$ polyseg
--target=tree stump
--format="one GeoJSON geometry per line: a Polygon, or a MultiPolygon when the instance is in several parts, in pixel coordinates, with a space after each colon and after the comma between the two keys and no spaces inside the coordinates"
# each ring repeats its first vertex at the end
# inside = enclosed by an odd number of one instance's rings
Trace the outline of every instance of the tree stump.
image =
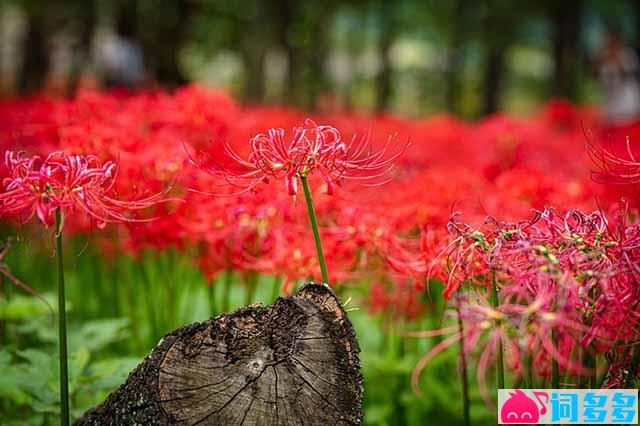
{"type": "Polygon", "coordinates": [[[129,376],[125,384],[111,394],[103,404],[89,411],[75,425],[359,425],[362,420],[363,379],[360,373],[359,350],[354,330],[336,295],[325,285],[307,284],[296,295],[277,299],[272,306],[251,305],[235,312],[183,327],[165,336],[154,350],[129,376]]]}

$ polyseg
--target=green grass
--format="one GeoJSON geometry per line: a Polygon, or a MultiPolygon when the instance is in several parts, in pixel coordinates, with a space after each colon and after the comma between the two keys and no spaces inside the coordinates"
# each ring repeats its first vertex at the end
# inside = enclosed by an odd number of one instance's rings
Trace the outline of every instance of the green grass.
{"type": "MultiPolygon", "coordinates": [[[[191,261],[189,252],[182,253],[172,249],[160,253],[148,251],[136,259],[124,254],[113,256],[103,253],[92,243],[80,237],[66,241],[65,261],[71,362],[72,416],[77,417],[86,409],[102,401],[109,392],[125,380],[127,372],[152,349],[163,335],[183,325],[220,314],[224,296],[224,274],[220,274],[211,292],[205,278],[191,261]],[[89,339],[86,335],[103,336],[103,340],[89,339]]],[[[382,315],[369,315],[366,304],[367,282],[336,288],[343,301],[351,297],[350,307],[361,308],[349,312],[361,347],[361,360],[365,382],[365,425],[463,425],[463,420],[457,345],[452,346],[423,370],[420,383],[422,396],[411,390],[410,377],[416,362],[438,341],[400,337],[398,331],[431,329],[440,326],[443,302],[435,297],[422,317],[414,321],[392,321],[382,315]]],[[[3,285],[0,291],[0,374],[3,367],[14,372],[13,381],[0,378],[0,419],[18,419],[15,424],[49,425],[57,422],[55,382],[57,377],[54,318],[43,303],[10,285],[3,285]],[[10,389],[35,378],[37,368],[49,371],[48,381],[35,390],[22,390],[9,396],[3,393],[3,384],[10,389]],[[35,350],[36,360],[23,356],[35,350]]],[[[43,294],[53,295],[55,288],[54,252],[44,233],[22,235],[6,260],[15,275],[43,294]]],[[[471,420],[474,425],[495,424],[495,414],[486,408],[474,382],[475,371],[471,362],[471,420]]],[[[236,272],[231,277],[229,304],[231,311],[247,303],[246,279],[236,272]]],[[[252,301],[267,304],[273,302],[275,277],[258,275],[252,301]]]]}

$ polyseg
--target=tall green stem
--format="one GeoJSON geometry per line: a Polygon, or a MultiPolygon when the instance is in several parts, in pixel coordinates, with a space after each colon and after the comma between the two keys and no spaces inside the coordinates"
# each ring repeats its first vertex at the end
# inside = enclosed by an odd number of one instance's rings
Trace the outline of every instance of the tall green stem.
{"type": "Polygon", "coordinates": [[[597,368],[597,359],[595,349],[595,347],[591,347],[593,348],[590,348],[591,352],[590,354],[591,358],[591,365],[592,371],[589,383],[589,387],[592,389],[595,389],[599,387],[598,385],[597,368]]]}
{"type": "Polygon", "coordinates": [[[322,276],[323,283],[328,284],[329,281],[320,236],[316,218],[315,211],[311,194],[306,177],[301,177],[302,184],[304,191],[310,223],[313,231],[318,258],[322,276]]]}
{"type": "MultiPolygon", "coordinates": [[[[497,373],[498,389],[505,389],[504,367],[503,354],[503,343],[501,337],[498,342],[497,363],[497,373]]],[[[499,305],[498,291],[496,278],[494,270],[492,278],[491,301],[492,306],[496,309],[499,305]]]]}
{"type": "Polygon", "coordinates": [[[469,396],[468,373],[466,358],[464,351],[464,332],[463,323],[459,307],[456,307],[457,314],[460,333],[460,359],[462,387],[463,405],[464,426],[471,426],[470,417],[470,401],[469,396]]]}
{"type": "MultiPolygon", "coordinates": [[[[594,389],[597,385],[597,363],[595,345],[590,345],[584,349],[584,364],[590,371],[590,375],[585,378],[585,383],[584,387],[594,389]]],[[[594,286],[589,289],[589,299],[595,306],[595,301],[597,300],[596,287],[594,286]]],[[[589,323],[592,324],[593,322],[593,317],[591,314],[589,323]]]]}
{"type": "MultiPolygon", "coordinates": [[[[556,357],[554,357],[552,363],[552,389],[560,389],[560,378],[559,365],[556,357]]],[[[558,346],[557,335],[555,329],[552,329],[552,335],[551,333],[552,343],[557,350],[558,346]]],[[[554,300],[553,305],[553,311],[555,312],[557,305],[557,301],[554,300]]]]}
{"type": "MultiPolygon", "coordinates": [[[[5,343],[5,339],[7,338],[6,334],[7,334],[5,319],[1,319],[0,322],[0,345],[4,345],[5,343]]],[[[3,274],[0,274],[0,298],[3,298],[8,301],[8,295],[4,289],[7,287],[4,284],[5,279],[3,274]]]]}
{"type": "MultiPolygon", "coordinates": [[[[393,414],[394,413],[392,426],[393,425],[403,426],[407,424],[407,415],[403,395],[403,382],[396,379],[392,393],[393,414]]],[[[396,327],[392,327],[390,331],[393,348],[390,352],[391,356],[396,361],[403,361],[405,357],[405,344],[407,340],[401,337],[396,331],[396,327]]],[[[405,329],[402,319],[396,323],[398,329],[405,329]]]]}
{"type": "Polygon", "coordinates": [[[634,384],[636,376],[636,372],[640,363],[640,343],[635,347],[634,351],[629,370],[629,373],[625,381],[625,388],[631,388],[634,384]]]}
{"type": "Polygon", "coordinates": [[[63,260],[62,237],[62,214],[59,207],[56,211],[56,238],[57,248],[56,252],[57,260],[58,282],[58,307],[59,349],[60,389],[61,419],[61,426],[69,426],[69,406],[68,383],[68,363],[67,344],[66,321],[65,292],[64,283],[63,260]]]}

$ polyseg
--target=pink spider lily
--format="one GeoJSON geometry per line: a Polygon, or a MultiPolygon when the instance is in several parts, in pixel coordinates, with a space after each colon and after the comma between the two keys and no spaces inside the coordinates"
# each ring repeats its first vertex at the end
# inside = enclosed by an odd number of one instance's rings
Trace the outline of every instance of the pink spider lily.
{"type": "Polygon", "coordinates": [[[601,325],[629,315],[632,310],[632,305],[638,296],[630,286],[630,279],[636,272],[630,257],[635,255],[638,245],[637,226],[625,226],[616,235],[611,231],[606,217],[598,212],[590,214],[572,211],[563,216],[557,215],[553,210],[547,209],[537,213],[533,220],[514,223],[501,223],[488,218],[485,226],[472,232],[460,226],[455,227],[461,241],[450,254],[453,263],[450,274],[451,285],[456,291],[459,285],[471,282],[486,284],[487,274],[493,274],[499,285],[502,299],[530,300],[532,296],[548,288],[553,288],[557,297],[562,296],[576,313],[585,316],[585,323],[592,325],[593,331],[585,335],[584,344],[589,344],[594,335],[607,329],[601,325]]]}
{"type": "Polygon", "coordinates": [[[200,152],[198,159],[191,158],[191,163],[204,169],[214,176],[225,179],[228,183],[239,188],[241,193],[250,190],[262,183],[274,179],[284,179],[288,195],[296,195],[298,191],[298,180],[314,174],[319,175],[326,185],[327,193],[332,194],[336,186],[347,180],[360,181],[363,185],[374,186],[383,184],[388,181],[396,159],[404,152],[408,144],[389,156],[390,142],[378,152],[373,152],[367,138],[354,138],[348,143],[344,142],[338,130],[330,125],[318,125],[308,118],[302,126],[294,128],[292,136],[289,140],[283,128],[272,128],[265,134],[258,134],[251,138],[250,143],[251,151],[245,160],[227,144],[224,145],[224,152],[232,163],[231,167],[211,158],[204,158],[200,152]]]}
{"type": "Polygon", "coordinates": [[[635,184],[640,182],[640,162],[634,154],[629,138],[626,137],[624,147],[624,155],[615,152],[612,146],[601,146],[597,144],[589,139],[587,146],[590,157],[598,169],[592,172],[592,176],[596,181],[601,183],[622,184],[635,184]]]}
{"type": "Polygon", "coordinates": [[[456,297],[455,304],[463,326],[448,326],[441,329],[407,333],[406,336],[420,338],[442,336],[447,336],[430,350],[415,366],[412,376],[412,385],[415,391],[419,392],[418,384],[421,371],[440,353],[459,341],[463,342],[464,356],[468,359],[477,355],[477,381],[483,396],[488,406],[492,405],[486,377],[500,350],[499,342],[503,343],[507,366],[518,375],[524,376],[527,359],[531,359],[530,373],[536,372],[539,376],[548,376],[550,361],[555,360],[564,370],[577,374],[589,374],[593,372],[570,358],[570,354],[578,344],[581,335],[588,331],[587,327],[574,320],[562,310],[553,310],[551,301],[555,295],[549,293],[541,294],[527,304],[517,301],[513,303],[504,303],[496,308],[492,306],[484,293],[480,291],[474,291],[456,297]]]}
{"type": "MultiPolygon", "coordinates": [[[[61,424],[69,425],[68,365],[63,257],[62,229],[65,217],[69,211],[80,210],[101,228],[107,223],[130,222],[140,220],[130,216],[132,212],[152,206],[160,201],[163,193],[132,201],[119,201],[115,197],[116,164],[110,161],[103,163],[95,156],[69,155],[62,152],[54,152],[42,160],[37,156],[27,157],[21,152],[6,151],[5,162],[10,175],[2,181],[6,192],[0,193],[0,216],[16,216],[24,223],[28,222],[35,214],[45,226],[55,225],[55,232],[58,275],[58,321],[59,340],[61,424]]],[[[0,269],[6,276],[8,271],[0,269]]]]}
{"type": "MultiPolygon", "coordinates": [[[[453,299],[461,326],[415,333],[415,337],[448,336],[423,357],[414,370],[413,383],[417,387],[420,370],[439,353],[458,341],[462,342],[463,357],[477,356],[477,379],[487,403],[491,405],[486,383],[487,370],[494,364],[507,365],[516,376],[531,382],[538,378],[558,380],[561,371],[568,377],[589,377],[591,385],[599,385],[598,379],[605,373],[604,387],[629,379],[634,373],[625,373],[633,363],[631,355],[640,335],[640,318],[637,313],[640,297],[636,283],[640,272],[637,266],[640,250],[640,226],[627,224],[623,211],[615,228],[602,212],[586,213],[574,210],[561,215],[551,209],[536,212],[534,219],[518,222],[501,222],[488,216],[480,226],[473,227],[452,216],[448,228],[454,239],[432,262],[439,265],[445,257],[447,268],[445,295],[453,299]],[[603,363],[592,364],[589,358],[605,357],[610,361],[605,371],[603,363]]],[[[415,273],[431,276],[432,268],[419,261],[413,268],[415,273]]],[[[392,259],[395,265],[405,266],[410,264],[392,259]]],[[[401,258],[411,258],[402,253],[401,258]]]]}
{"type": "Polygon", "coordinates": [[[111,161],[103,162],[94,155],[69,155],[62,152],[51,153],[43,160],[38,156],[28,157],[22,152],[6,151],[5,156],[5,164],[9,171],[9,176],[3,180],[5,191],[0,194],[0,216],[11,216],[18,217],[22,223],[27,223],[35,214],[45,226],[52,226],[55,222],[55,210],[60,209],[64,212],[76,209],[83,212],[101,228],[110,223],[133,222],[143,220],[132,217],[132,212],[150,207],[161,201],[163,194],[158,194],[131,201],[116,200],[114,187],[117,174],[117,165],[111,161]]]}

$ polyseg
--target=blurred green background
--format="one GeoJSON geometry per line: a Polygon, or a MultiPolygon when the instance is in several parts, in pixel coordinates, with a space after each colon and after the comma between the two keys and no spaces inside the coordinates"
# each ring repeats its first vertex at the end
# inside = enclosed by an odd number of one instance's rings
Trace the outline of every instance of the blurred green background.
{"type": "MultiPolygon", "coordinates": [[[[103,402],[109,393],[125,381],[129,373],[157,344],[163,335],[185,324],[205,320],[221,312],[225,274],[221,274],[216,283],[209,283],[192,263],[193,253],[174,250],[143,252],[138,260],[123,254],[114,257],[108,256],[84,237],[67,238],[65,255],[69,332],[70,405],[72,418],[77,419],[87,410],[103,402]]],[[[349,300],[349,316],[356,330],[361,349],[362,372],[365,380],[364,424],[379,426],[436,425],[463,425],[462,405],[457,344],[451,347],[429,363],[420,376],[420,395],[410,387],[411,375],[419,359],[444,338],[420,339],[403,337],[400,333],[438,328],[449,323],[443,320],[444,304],[439,283],[432,283],[431,298],[424,292],[419,303],[424,309],[424,315],[412,320],[399,319],[391,312],[372,314],[366,306],[369,287],[365,282],[335,288],[343,301],[349,300]]],[[[56,316],[43,302],[12,285],[7,278],[0,274],[0,423],[4,426],[46,426],[59,424],[59,402],[56,316]]],[[[50,240],[46,231],[26,227],[19,235],[6,260],[15,275],[44,295],[51,305],[55,306],[55,289],[52,246],[41,242],[50,240]]],[[[257,285],[254,292],[247,292],[246,280],[235,272],[231,277],[231,310],[253,302],[271,303],[279,293],[281,281],[265,275],[256,275],[257,285]]],[[[485,405],[475,380],[475,368],[470,368],[470,395],[472,425],[495,425],[495,413],[485,405]]],[[[15,230],[0,228],[0,235],[15,235],[15,230]]],[[[488,382],[492,387],[494,374],[488,374],[488,382]]]]}
{"type": "Polygon", "coordinates": [[[191,81],[226,88],[237,97],[253,103],[271,103],[293,105],[307,109],[380,111],[389,110],[412,116],[448,111],[471,119],[503,109],[524,114],[552,95],[580,102],[598,102],[599,93],[595,68],[605,33],[613,29],[620,32],[627,46],[636,47],[640,41],[640,3],[636,0],[549,0],[527,1],[499,0],[347,0],[343,1],[281,0],[110,0],[3,0],[0,4],[0,52],[1,91],[4,96],[41,92],[71,96],[78,87],[100,87],[108,80],[101,62],[101,49],[120,36],[140,49],[145,74],[134,86],[171,88],[191,81]]]}

